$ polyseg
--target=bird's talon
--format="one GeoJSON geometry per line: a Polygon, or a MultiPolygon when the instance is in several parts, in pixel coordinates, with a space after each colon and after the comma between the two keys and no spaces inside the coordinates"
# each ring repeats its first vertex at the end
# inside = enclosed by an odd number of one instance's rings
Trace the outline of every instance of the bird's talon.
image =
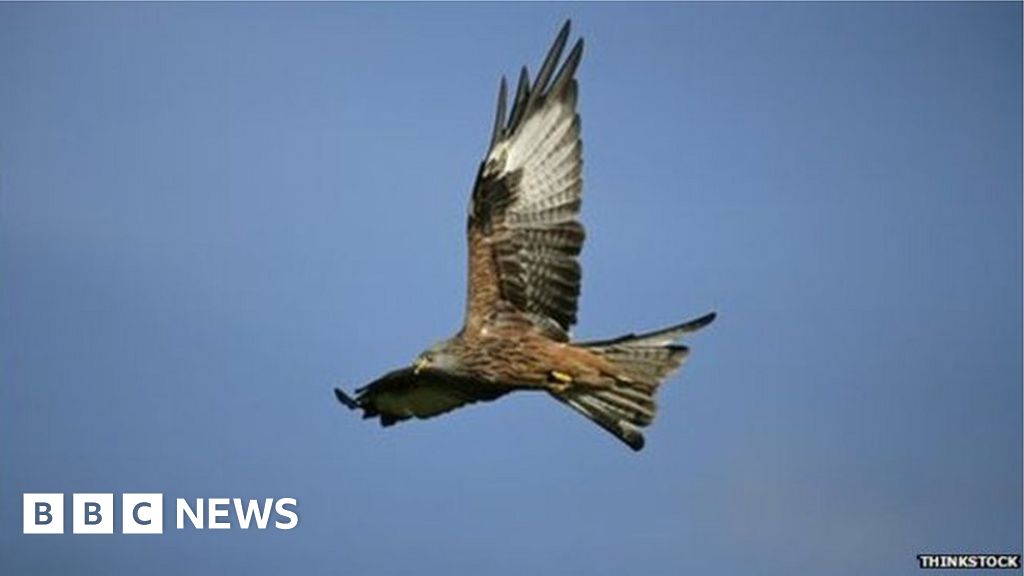
{"type": "Polygon", "coordinates": [[[552,371],[551,376],[556,380],[563,383],[568,384],[573,382],[573,377],[567,373],[556,371],[552,371]]]}
{"type": "Polygon", "coordinates": [[[551,387],[553,391],[561,393],[568,389],[574,381],[573,377],[566,373],[558,371],[550,371],[550,377],[556,381],[551,387]]]}

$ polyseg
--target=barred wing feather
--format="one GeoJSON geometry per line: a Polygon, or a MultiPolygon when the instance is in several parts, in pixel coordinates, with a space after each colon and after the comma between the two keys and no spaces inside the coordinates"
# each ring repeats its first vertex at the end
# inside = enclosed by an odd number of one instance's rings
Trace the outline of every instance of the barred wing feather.
{"type": "Polygon", "coordinates": [[[502,79],[490,150],[481,165],[470,203],[468,230],[470,258],[470,283],[466,325],[471,328],[482,326],[498,315],[511,312],[521,314],[556,339],[567,340],[570,327],[575,324],[581,277],[578,257],[585,238],[584,228],[578,221],[582,190],[582,148],[579,117],[576,111],[577,83],[573,76],[582,55],[582,39],[577,42],[555,75],[569,32],[568,22],[557,38],[533,84],[525,67],[521,73],[511,111],[506,119],[506,84],[502,79]]]}

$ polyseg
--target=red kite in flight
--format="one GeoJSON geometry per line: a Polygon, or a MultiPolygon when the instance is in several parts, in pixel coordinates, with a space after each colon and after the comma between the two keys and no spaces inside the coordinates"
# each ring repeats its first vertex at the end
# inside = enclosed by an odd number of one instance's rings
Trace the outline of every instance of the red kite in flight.
{"type": "Polygon", "coordinates": [[[685,361],[689,349],[676,341],[714,321],[714,313],[658,331],[599,341],[571,342],[569,330],[576,321],[581,272],[578,257],[584,241],[584,229],[578,220],[582,189],[582,156],[575,73],[581,59],[584,41],[578,40],[556,72],[571,27],[566,21],[532,84],[525,66],[521,73],[510,111],[506,116],[507,85],[502,77],[489,151],[481,164],[470,201],[468,221],[469,271],[468,299],[464,326],[456,335],[424,351],[412,365],[388,373],[350,396],[336,388],[337,399],[350,408],[362,410],[364,418],[378,417],[385,427],[413,417],[429,418],[477,401],[492,401],[514,391],[542,391],[585,416],[637,451],[645,445],[641,429],[651,423],[655,415],[654,395],[661,383],[685,361]]]}

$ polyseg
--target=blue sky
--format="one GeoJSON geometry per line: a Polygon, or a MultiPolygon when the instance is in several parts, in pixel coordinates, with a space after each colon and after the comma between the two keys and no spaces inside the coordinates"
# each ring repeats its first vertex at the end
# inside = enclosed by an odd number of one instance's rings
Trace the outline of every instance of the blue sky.
{"type": "Polygon", "coordinates": [[[0,10],[0,563],[4,573],[241,573],[448,574],[915,573],[918,552],[1019,551],[1022,538],[1021,3],[678,4],[2,4],[0,10]],[[465,291],[464,217],[467,195],[488,139],[498,78],[538,64],[565,17],[588,42],[579,77],[585,156],[584,283],[577,337],[595,338],[664,325],[716,309],[718,322],[692,339],[692,361],[664,387],[646,451],[636,454],[547,397],[525,395],[382,431],[337,405],[331,387],[361,385],[459,328],[465,291]],[[162,536],[25,536],[20,533],[22,492],[162,492],[168,497],[297,497],[301,524],[292,531],[168,531],[162,536]]]}

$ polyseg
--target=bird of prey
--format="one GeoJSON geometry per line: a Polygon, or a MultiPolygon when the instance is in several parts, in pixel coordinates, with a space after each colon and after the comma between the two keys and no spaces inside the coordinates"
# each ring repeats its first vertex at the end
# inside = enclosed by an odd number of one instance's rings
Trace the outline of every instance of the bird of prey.
{"type": "Polygon", "coordinates": [[[714,321],[714,313],[660,330],[599,341],[573,342],[569,330],[576,323],[581,274],[578,258],[584,241],[584,229],[578,220],[582,189],[582,154],[575,74],[583,52],[583,39],[577,41],[559,68],[571,24],[566,21],[532,83],[524,66],[510,108],[507,112],[507,85],[502,77],[489,149],[480,165],[469,204],[467,229],[469,281],[464,325],[456,335],[427,349],[409,366],[392,371],[350,395],[336,388],[336,396],[346,407],[363,410],[363,418],[378,418],[384,427],[412,418],[430,418],[474,402],[494,400],[514,391],[541,391],[579,412],[637,451],[645,445],[641,428],[650,425],[655,415],[655,394],[660,384],[686,360],[689,349],[677,341],[714,321]]]}

